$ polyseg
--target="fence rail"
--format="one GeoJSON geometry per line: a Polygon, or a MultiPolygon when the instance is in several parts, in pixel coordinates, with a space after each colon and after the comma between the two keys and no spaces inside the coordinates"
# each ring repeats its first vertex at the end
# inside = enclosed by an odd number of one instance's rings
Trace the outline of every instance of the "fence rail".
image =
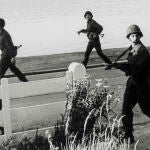
{"type": "MultiPolygon", "coordinates": [[[[2,100],[2,111],[0,111],[0,118],[2,118],[3,116],[4,122],[5,134],[3,137],[7,140],[11,134],[12,135],[13,128],[19,128],[19,132],[20,130],[28,127],[26,126],[32,126],[34,124],[38,124],[46,122],[48,123],[48,128],[54,125],[54,122],[59,119],[60,119],[60,114],[64,112],[65,108],[65,98],[62,98],[62,100],[57,101],[58,97],[54,98],[53,96],[49,97],[50,94],[56,94],[61,92],[65,93],[65,91],[67,84],[68,83],[73,85],[73,80],[78,80],[83,79],[84,81],[86,74],[86,70],[84,66],[82,64],[78,63],[71,63],[67,70],[66,68],[65,68],[47,71],[36,72],[36,74],[41,74],[46,73],[57,72],[66,71],[66,75],[64,77],[58,78],[54,78],[42,80],[30,81],[31,82],[8,83],[8,79],[4,78],[2,79],[0,89],[0,97],[2,100]],[[50,100],[46,103],[42,103],[38,105],[37,103],[33,105],[27,105],[24,107],[19,107],[15,108],[15,107],[11,108],[10,106],[10,102],[15,99],[18,99],[18,102],[27,97],[29,97],[29,103],[34,100],[30,97],[34,97],[37,101],[37,95],[45,95],[43,94],[47,94],[47,98],[50,100]],[[13,124],[12,122],[13,119],[13,124]]],[[[87,67],[89,68],[103,67],[106,65],[104,64],[99,64],[97,65],[91,65],[87,67]]],[[[111,80],[111,83],[115,84],[121,80],[111,80]]],[[[17,136],[17,133],[13,133],[13,135],[17,136]]],[[[22,133],[20,131],[19,135],[22,133]]],[[[45,127],[46,130],[46,126],[41,126],[45,127]]],[[[121,82],[123,82],[122,79],[121,82]]]]}
{"type": "MultiPolygon", "coordinates": [[[[64,101],[54,102],[51,98],[47,104],[42,104],[38,105],[30,106],[15,108],[11,108],[10,105],[10,100],[16,98],[14,99],[19,99],[24,97],[28,97],[30,98],[39,95],[55,93],[64,92],[68,83],[73,84],[73,80],[85,79],[86,71],[85,67],[82,64],[78,63],[71,63],[68,69],[62,69],[58,71],[63,71],[67,70],[66,72],[66,76],[60,78],[56,78],[41,80],[26,82],[13,83],[9,84],[8,79],[4,78],[1,80],[0,93],[0,97],[2,100],[2,110],[0,116],[1,117],[3,117],[4,131],[4,138],[7,140],[12,134],[13,129],[16,125],[19,128],[26,128],[27,126],[31,126],[36,123],[38,124],[40,123],[47,122],[47,127],[53,126],[55,121],[59,119],[60,119],[60,113],[64,113],[65,107],[65,103],[64,101]],[[16,123],[12,124],[12,119],[16,123]]],[[[43,73],[48,73],[53,71],[46,71],[43,73]]],[[[55,72],[57,71],[59,70],[55,70],[55,72]]]]}

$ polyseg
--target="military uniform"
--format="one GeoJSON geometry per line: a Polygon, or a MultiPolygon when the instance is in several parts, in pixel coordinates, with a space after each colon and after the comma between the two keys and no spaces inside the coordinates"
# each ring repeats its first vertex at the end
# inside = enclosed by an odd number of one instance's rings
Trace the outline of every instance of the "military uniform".
{"type": "MultiPolygon", "coordinates": [[[[87,24],[87,28],[85,29],[80,30],[80,32],[85,33],[87,33],[87,36],[89,40],[86,50],[84,57],[83,63],[86,67],[89,59],[89,57],[91,52],[93,48],[95,48],[97,53],[106,63],[111,64],[112,64],[112,63],[108,57],[104,55],[103,51],[102,53],[101,45],[99,37],[99,34],[102,32],[103,28],[100,24],[99,24],[94,20],[92,19],[88,21],[87,24]]],[[[93,17],[92,13],[88,11],[87,11],[84,16],[85,18],[86,16],[86,14],[90,14],[93,17]]]]}
{"type": "Polygon", "coordinates": [[[129,77],[127,81],[124,97],[122,109],[122,115],[124,116],[122,120],[124,130],[125,130],[126,137],[132,137],[133,127],[133,112],[132,110],[137,103],[138,103],[143,113],[149,117],[150,117],[150,83],[149,85],[150,76],[149,72],[150,68],[150,56],[148,51],[144,45],[140,42],[139,43],[134,46],[135,47],[130,46],[129,48],[129,52],[127,60],[129,62],[126,64],[121,64],[116,67],[119,69],[120,69],[126,73],[129,77]]]}
{"type": "Polygon", "coordinates": [[[8,32],[4,29],[2,29],[0,33],[0,48],[2,52],[1,56],[0,65],[0,79],[3,78],[8,68],[18,77],[20,81],[26,82],[28,81],[25,76],[15,65],[15,63],[12,63],[11,60],[13,58],[17,55],[17,47],[15,46],[14,45],[12,41],[11,37],[8,32]]]}

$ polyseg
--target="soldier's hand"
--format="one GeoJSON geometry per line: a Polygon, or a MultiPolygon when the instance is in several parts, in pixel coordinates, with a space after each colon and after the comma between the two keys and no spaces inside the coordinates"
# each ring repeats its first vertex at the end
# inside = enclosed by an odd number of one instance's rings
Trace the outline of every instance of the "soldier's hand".
{"type": "Polygon", "coordinates": [[[110,70],[112,68],[112,64],[107,64],[105,68],[105,70],[110,70]]]}
{"type": "Polygon", "coordinates": [[[79,34],[77,35],[80,35],[81,31],[76,32],[79,34]]]}
{"type": "Polygon", "coordinates": [[[120,68],[120,64],[119,64],[115,62],[113,65],[114,68],[119,69],[120,68]]]}
{"type": "Polygon", "coordinates": [[[11,61],[12,64],[15,64],[16,63],[16,59],[14,58],[12,58],[11,61]]]}
{"type": "Polygon", "coordinates": [[[100,35],[103,39],[104,35],[104,34],[100,34],[100,35]]]}

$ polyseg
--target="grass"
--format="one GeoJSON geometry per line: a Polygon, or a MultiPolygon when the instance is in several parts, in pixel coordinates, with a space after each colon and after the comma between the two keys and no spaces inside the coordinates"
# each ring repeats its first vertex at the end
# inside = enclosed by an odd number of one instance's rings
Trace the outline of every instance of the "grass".
{"type": "MultiPolygon", "coordinates": [[[[122,117],[119,117],[113,110],[119,100],[116,96],[115,90],[107,85],[107,80],[98,79],[94,89],[90,87],[90,77],[87,77],[85,81],[74,81],[73,85],[68,85],[66,92],[67,99],[66,102],[66,111],[64,115],[62,115],[62,120],[57,122],[55,126],[54,130],[51,134],[48,130],[45,137],[38,134],[38,129],[34,137],[35,138],[31,139],[26,136],[22,139],[20,141],[16,141],[12,138],[1,145],[0,149],[3,150],[11,149],[22,150],[59,150],[118,150],[131,150],[130,145],[128,141],[122,141],[123,132],[121,128],[121,121],[122,117]]],[[[136,150],[137,142],[134,148],[136,150]]]]}
{"type": "MultiPolygon", "coordinates": [[[[68,85],[67,94],[66,112],[67,116],[66,123],[66,135],[71,138],[67,144],[65,150],[101,150],[99,149],[106,150],[129,150],[130,146],[129,141],[121,141],[124,133],[120,126],[121,126],[121,121],[122,117],[117,116],[113,110],[115,106],[119,99],[116,96],[114,89],[111,89],[107,84],[107,80],[103,80],[101,79],[97,80],[96,87],[91,89],[90,86],[90,81],[87,77],[87,80],[77,82],[76,80],[72,85],[68,85]]],[[[135,149],[136,149],[137,144],[136,142],[135,149]]]]}

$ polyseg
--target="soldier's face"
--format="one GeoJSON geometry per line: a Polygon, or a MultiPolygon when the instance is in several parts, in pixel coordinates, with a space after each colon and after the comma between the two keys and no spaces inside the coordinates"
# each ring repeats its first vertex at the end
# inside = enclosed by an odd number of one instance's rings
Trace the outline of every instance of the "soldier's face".
{"type": "Polygon", "coordinates": [[[90,14],[86,14],[86,17],[85,17],[87,21],[91,20],[92,18],[92,17],[90,14]]]}
{"type": "Polygon", "coordinates": [[[139,34],[135,33],[133,35],[132,33],[129,37],[130,41],[134,43],[136,43],[140,41],[141,36],[139,34]]]}

